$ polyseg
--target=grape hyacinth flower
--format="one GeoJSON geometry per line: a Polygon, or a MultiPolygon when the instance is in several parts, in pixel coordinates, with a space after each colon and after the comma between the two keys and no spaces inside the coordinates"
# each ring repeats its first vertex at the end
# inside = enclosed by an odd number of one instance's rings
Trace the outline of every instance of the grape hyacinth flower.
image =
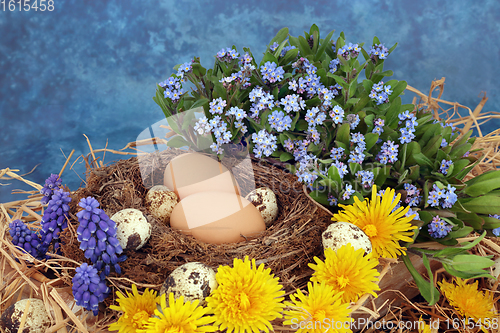
{"type": "Polygon", "coordinates": [[[21,248],[25,251],[30,254],[34,257],[41,260],[41,259],[45,258],[45,253],[39,252],[40,244],[40,240],[37,234],[29,228],[22,220],[16,219],[9,224],[9,232],[12,238],[12,244],[21,248]]]}
{"type": "Polygon", "coordinates": [[[59,233],[63,231],[67,226],[67,221],[69,210],[69,204],[71,201],[70,192],[64,192],[63,189],[57,189],[51,197],[51,198],[42,218],[41,225],[42,228],[40,232],[41,240],[41,251],[46,252],[51,243],[54,243],[54,252],[59,253],[59,246],[60,248],[59,239],[60,241],[59,233]]]}
{"type": "Polygon", "coordinates": [[[62,180],[60,179],[59,175],[55,174],[51,174],[45,181],[45,185],[44,186],[39,192],[45,196],[41,199],[41,203],[44,205],[48,203],[55,189],[59,188],[62,184],[62,180]]]}
{"type": "Polygon", "coordinates": [[[80,242],[80,249],[83,250],[86,258],[91,260],[97,270],[101,272],[102,279],[110,274],[112,265],[117,274],[121,274],[121,269],[118,263],[122,262],[126,259],[125,255],[118,257],[123,251],[116,236],[117,231],[115,222],[111,220],[103,210],[99,208],[99,204],[97,200],[89,196],[89,197],[80,199],[79,206],[84,209],[77,213],[80,224],[77,230],[77,238],[80,242]]]}
{"type": "Polygon", "coordinates": [[[104,301],[109,295],[109,288],[106,284],[102,276],[100,277],[96,268],[86,263],[84,263],[75,269],[76,273],[72,280],[73,285],[72,288],[74,298],[76,302],[76,305],[81,306],[90,311],[96,316],[98,315],[98,303],[104,301]]]}
{"type": "Polygon", "coordinates": [[[444,221],[439,218],[439,216],[437,216],[432,219],[432,221],[428,226],[429,233],[431,237],[436,238],[443,238],[447,236],[451,231],[453,226],[444,221]]]}

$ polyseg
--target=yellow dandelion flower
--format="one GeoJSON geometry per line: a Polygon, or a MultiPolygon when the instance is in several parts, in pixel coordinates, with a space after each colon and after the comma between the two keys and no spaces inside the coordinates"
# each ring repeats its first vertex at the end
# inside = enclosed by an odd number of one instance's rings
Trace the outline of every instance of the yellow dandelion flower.
{"type": "Polygon", "coordinates": [[[236,332],[259,332],[259,330],[267,332],[272,328],[270,321],[282,317],[281,312],[283,308],[284,292],[276,277],[270,273],[271,269],[265,269],[262,263],[257,269],[255,259],[250,260],[246,256],[244,261],[240,259],[234,259],[232,268],[228,266],[220,266],[216,274],[218,286],[206,299],[207,305],[215,315],[215,325],[222,331],[227,328],[227,333],[236,332]]]}
{"type": "Polygon", "coordinates": [[[422,320],[422,317],[420,317],[418,324],[418,333],[432,333],[431,327],[425,323],[426,322],[422,320]]]}
{"type": "Polygon", "coordinates": [[[353,319],[349,317],[352,310],[348,309],[349,304],[342,301],[342,293],[338,293],[330,286],[323,282],[321,284],[308,282],[308,296],[304,295],[298,288],[296,293],[290,296],[293,303],[287,302],[284,304],[292,310],[284,310],[285,320],[283,325],[288,325],[298,333],[329,333],[352,332],[350,328],[353,319]]]}
{"type": "Polygon", "coordinates": [[[209,309],[199,306],[199,299],[192,302],[188,301],[184,302],[184,296],[181,296],[176,300],[173,293],[169,293],[168,307],[165,294],[161,294],[160,303],[161,311],[157,309],[154,311],[155,317],[151,317],[144,329],[137,332],[146,333],[156,333],[160,332],[177,333],[195,333],[212,332],[216,331],[216,327],[210,325],[214,320],[213,316],[205,316],[209,309]]]}
{"type": "Polygon", "coordinates": [[[475,321],[481,321],[481,323],[485,323],[492,318],[496,316],[495,312],[492,310],[494,306],[493,295],[487,291],[484,293],[478,290],[478,281],[472,284],[466,284],[466,280],[459,278],[455,278],[456,284],[447,282],[444,280],[441,282],[437,282],[441,290],[447,299],[451,306],[453,306],[458,313],[467,319],[471,318],[475,321]]]}
{"type": "Polygon", "coordinates": [[[377,297],[376,291],[381,289],[377,285],[379,273],[375,268],[378,264],[378,260],[371,257],[370,255],[364,257],[364,249],[355,250],[350,243],[338,249],[336,252],[329,248],[325,249],[325,262],[316,257],[313,258],[317,264],[308,264],[314,271],[310,281],[322,283],[320,282],[324,282],[332,287],[335,292],[343,292],[342,298],[343,302],[355,302],[364,294],[369,293],[377,297]]]}
{"type": "Polygon", "coordinates": [[[405,208],[401,207],[392,212],[400,200],[400,193],[394,198],[395,190],[387,188],[381,197],[377,195],[376,186],[373,186],[371,201],[367,198],[362,202],[356,197],[354,197],[355,204],[347,206],[345,205],[338,205],[345,209],[333,216],[332,221],[338,221],[349,222],[358,226],[369,236],[372,246],[373,255],[377,257],[392,258],[396,258],[400,254],[405,254],[406,248],[400,246],[399,241],[412,242],[413,230],[417,227],[410,224],[414,217],[414,214],[407,217],[403,216],[408,212],[409,207],[405,208]]]}
{"type": "Polygon", "coordinates": [[[128,292],[126,297],[121,292],[117,291],[118,300],[117,301],[119,305],[111,305],[110,308],[114,310],[124,312],[118,320],[118,321],[109,325],[109,331],[119,331],[120,333],[135,332],[139,329],[142,329],[147,322],[149,318],[154,312],[157,307],[157,303],[159,302],[156,291],[146,289],[141,296],[138,292],[137,287],[134,283],[132,286],[132,294],[128,292]]]}

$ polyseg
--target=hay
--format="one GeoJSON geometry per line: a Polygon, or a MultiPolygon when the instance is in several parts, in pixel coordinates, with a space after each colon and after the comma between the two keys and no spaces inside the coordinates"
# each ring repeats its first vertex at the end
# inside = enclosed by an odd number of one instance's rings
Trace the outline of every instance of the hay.
{"type": "MultiPolygon", "coordinates": [[[[28,195],[26,199],[0,204],[0,313],[21,298],[34,297],[43,299],[52,322],[49,332],[91,332],[104,331],[108,324],[117,319],[117,313],[105,307],[115,301],[115,291],[127,291],[133,282],[142,290],[149,287],[158,291],[166,276],[174,269],[187,261],[201,261],[213,266],[232,263],[233,258],[253,257],[270,268],[283,284],[288,295],[298,288],[303,289],[312,272],[307,266],[314,256],[321,256],[321,232],[329,222],[329,212],[311,199],[305,191],[283,191],[277,195],[280,208],[279,220],[259,238],[236,244],[214,245],[200,243],[157,222],[152,216],[148,216],[154,227],[152,237],[144,249],[136,253],[128,253],[129,259],[121,264],[123,274],[119,276],[113,273],[107,278],[113,292],[102,307],[98,318],[76,306],[71,294],[71,281],[75,267],[86,261],[76,239],[76,204],[80,198],[91,195],[96,198],[109,216],[124,208],[135,208],[149,214],[142,206],[148,181],[155,182],[152,178],[143,183],[135,154],[140,154],[142,145],[165,144],[166,140],[158,138],[131,143],[121,150],[101,149],[94,150],[87,137],[90,153],[86,156],[80,156],[70,164],[72,153],[68,156],[60,175],[68,165],[70,170],[79,161],[87,166],[85,186],[73,192],[69,227],[60,235],[64,240],[62,256],[53,255],[52,259],[41,262],[21,252],[10,243],[7,231],[9,222],[18,218],[30,223],[32,229],[37,229],[44,209],[41,205],[40,185],[30,181],[13,169],[0,169],[0,181],[21,181],[33,187],[35,191],[21,191],[28,195]],[[103,161],[107,153],[134,157],[106,166],[103,161]]],[[[500,113],[482,111],[487,99],[485,95],[474,111],[457,103],[448,102],[441,99],[445,78],[433,82],[428,96],[409,86],[408,90],[416,93],[421,100],[414,99],[414,104],[430,109],[436,118],[444,119],[458,127],[463,135],[470,129],[475,129],[479,134],[472,149],[483,149],[474,153],[480,160],[468,178],[497,168],[500,162],[499,151],[500,129],[483,136],[480,126],[490,119],[500,117],[500,113]],[[468,116],[461,116],[459,109],[467,110],[468,116]],[[431,96],[436,89],[440,92],[437,98],[431,96]]],[[[365,296],[351,306],[355,314],[367,314],[372,321],[384,315],[380,320],[391,321],[396,324],[410,320],[417,320],[422,314],[426,321],[451,318],[454,314],[450,306],[444,301],[430,308],[421,297],[409,299],[398,290],[388,290],[383,292],[396,292],[404,302],[399,307],[388,301],[376,307],[371,297],[365,296]]],[[[285,179],[297,189],[302,187],[293,176],[278,166],[254,160],[254,170],[257,186],[269,186],[275,189],[285,179]]],[[[500,241],[485,238],[470,252],[481,255],[500,256],[500,241]]],[[[386,280],[394,268],[395,261],[386,261],[378,268],[386,280]]],[[[177,153],[173,150],[165,151],[155,158],[163,164],[177,153]]],[[[275,330],[285,332],[291,329],[278,320],[273,323],[275,330]]],[[[435,279],[450,278],[442,269],[435,272],[435,279]]],[[[484,280],[480,279],[482,288],[488,288],[484,280]]],[[[432,248],[436,244],[418,244],[432,248]]],[[[498,290],[498,282],[489,289],[498,290]]],[[[368,327],[363,332],[377,332],[368,327]]],[[[467,332],[464,330],[447,330],[451,332],[467,332]]],[[[154,168],[152,157],[150,165],[154,168]]],[[[414,284],[408,288],[417,288],[414,284]]],[[[162,175],[161,170],[155,175],[162,175]]]]}

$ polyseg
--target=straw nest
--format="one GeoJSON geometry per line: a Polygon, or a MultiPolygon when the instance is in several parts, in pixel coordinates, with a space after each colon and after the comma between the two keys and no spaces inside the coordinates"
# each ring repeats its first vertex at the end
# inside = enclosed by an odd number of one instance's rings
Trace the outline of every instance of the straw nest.
{"type": "MultiPolygon", "coordinates": [[[[170,272],[185,262],[199,261],[215,267],[222,264],[232,264],[233,258],[242,258],[247,255],[266,265],[280,280],[289,295],[297,288],[303,288],[312,273],[306,265],[313,261],[313,256],[321,256],[321,233],[329,223],[329,213],[309,197],[295,177],[278,166],[263,162],[253,163],[256,187],[265,186],[271,187],[276,193],[280,211],[276,222],[258,238],[235,244],[215,245],[201,243],[190,237],[177,232],[158,222],[145,210],[143,203],[147,188],[154,179],[142,180],[136,156],[106,166],[103,162],[106,152],[123,155],[136,155],[142,144],[161,144],[166,142],[162,138],[126,145],[129,151],[104,149],[93,150],[88,139],[90,154],[73,162],[84,161],[87,166],[85,186],[73,192],[69,227],[61,235],[64,241],[62,256],[52,255],[52,259],[39,261],[23,253],[12,245],[8,231],[8,223],[15,219],[21,219],[38,229],[43,212],[39,190],[43,187],[26,179],[26,175],[19,175],[17,170],[7,168],[0,171],[0,179],[9,181],[15,179],[31,185],[35,191],[16,191],[27,194],[27,199],[0,204],[0,313],[20,298],[35,297],[44,300],[53,326],[46,332],[89,332],[106,331],[107,325],[117,319],[117,312],[103,308],[98,318],[74,305],[71,289],[71,281],[75,268],[85,261],[76,237],[78,202],[81,197],[94,196],[109,216],[124,208],[136,208],[146,214],[153,225],[152,237],[144,248],[134,253],[127,253],[128,259],[121,265],[123,272],[119,277],[113,273],[107,278],[113,292],[106,302],[106,306],[115,302],[115,291],[127,291],[134,282],[140,289],[149,288],[159,290],[161,285],[170,272]],[[104,153],[101,158],[95,156],[100,153],[104,153]],[[283,182],[291,185],[284,187],[283,182]]],[[[441,99],[445,78],[433,82],[428,96],[409,86],[408,90],[417,94],[420,99],[414,98],[414,104],[429,109],[437,119],[442,118],[459,127],[462,134],[473,128],[478,133],[473,149],[483,149],[474,153],[482,160],[467,177],[473,177],[489,170],[496,169],[500,162],[499,146],[500,142],[500,129],[483,136],[480,126],[492,118],[500,118],[500,112],[481,112],[487,100],[485,95],[474,111],[457,103],[448,102],[441,99]],[[459,109],[467,110],[468,115],[460,114],[459,109]],[[437,97],[432,96],[435,90],[440,91],[437,97]],[[452,105],[447,110],[441,105],[452,105]]],[[[443,301],[430,308],[420,297],[408,298],[390,282],[400,270],[394,260],[388,260],[379,267],[382,291],[376,301],[382,299],[378,306],[367,294],[355,304],[351,305],[354,315],[367,315],[373,320],[384,316],[381,320],[397,323],[418,319],[421,314],[432,320],[452,318],[454,310],[443,301]],[[399,298],[399,305],[383,303],[394,297],[399,298]]],[[[500,243],[495,239],[484,239],[470,252],[481,255],[500,256],[500,243]]],[[[174,149],[160,153],[149,161],[151,167],[156,169],[158,160],[164,165],[179,152],[174,149]]],[[[276,331],[290,331],[277,322],[273,324],[276,331]]],[[[443,269],[437,269],[434,279],[442,279],[443,269]]],[[[64,171],[72,156],[72,151],[60,173],[64,171]]],[[[437,245],[428,243],[417,246],[432,248],[437,245]]],[[[403,289],[417,289],[413,283],[403,289]]],[[[467,332],[460,328],[449,332],[467,332]]],[[[478,236],[472,235],[462,241],[470,240],[478,236]]],[[[480,286],[487,288],[486,282],[481,281],[480,286]]],[[[372,329],[362,329],[366,332],[376,332],[372,329]]],[[[497,282],[491,289],[498,290],[497,282]]]]}
{"type": "MultiPolygon", "coordinates": [[[[187,262],[202,262],[216,269],[220,265],[231,265],[234,258],[254,257],[258,264],[263,263],[278,276],[286,291],[291,291],[304,284],[311,272],[307,265],[313,257],[321,253],[321,234],[330,222],[329,215],[308,199],[296,177],[287,172],[270,164],[253,160],[253,171],[257,188],[266,186],[274,190],[278,202],[279,214],[275,222],[257,238],[237,243],[216,245],[204,243],[170,228],[150,214],[144,204],[147,188],[159,183],[150,177],[142,179],[137,156],[106,166],[87,169],[86,186],[72,193],[70,216],[71,227],[62,232],[63,243],[62,250],[64,256],[79,262],[86,261],[79,247],[75,231],[78,226],[78,221],[75,215],[80,208],[77,205],[81,198],[91,196],[97,199],[108,216],[126,208],[134,208],[143,212],[152,225],[152,235],[147,244],[138,251],[126,251],[127,260],[120,264],[122,271],[121,278],[127,278],[116,282],[123,287],[130,288],[132,282],[157,286],[163,283],[167,276],[177,267],[187,262]]],[[[176,149],[168,149],[152,156],[141,157],[141,168],[153,168],[153,164],[163,166],[155,169],[154,176],[159,175],[162,181],[164,168],[172,158],[186,152],[176,149]]],[[[238,177],[241,167],[236,167],[235,173],[243,189],[248,186],[245,175],[238,177]]]]}

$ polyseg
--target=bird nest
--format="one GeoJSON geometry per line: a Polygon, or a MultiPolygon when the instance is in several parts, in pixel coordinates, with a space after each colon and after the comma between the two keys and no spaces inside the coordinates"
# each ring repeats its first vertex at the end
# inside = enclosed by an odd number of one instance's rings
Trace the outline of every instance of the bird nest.
{"type": "MultiPolygon", "coordinates": [[[[78,203],[80,199],[91,196],[98,200],[103,210],[110,216],[125,208],[133,208],[142,211],[152,226],[152,234],[147,244],[138,251],[126,251],[127,260],[120,264],[122,273],[116,283],[128,290],[133,282],[138,285],[150,285],[157,289],[174,269],[187,262],[201,262],[215,268],[221,265],[231,265],[234,259],[248,257],[256,259],[257,264],[264,263],[279,279],[287,292],[303,286],[311,275],[311,271],[307,264],[313,261],[313,257],[321,254],[321,234],[330,222],[329,215],[310,200],[295,176],[284,170],[269,163],[253,159],[252,164],[256,187],[270,187],[276,195],[279,211],[278,217],[271,226],[256,238],[237,243],[221,244],[211,244],[205,243],[171,228],[151,215],[145,204],[145,198],[148,188],[162,180],[165,167],[171,159],[186,151],[175,149],[169,149],[140,159],[140,166],[137,157],[119,161],[108,166],[87,169],[86,186],[71,193],[72,201],[70,207],[70,226],[61,235],[63,256],[80,263],[87,261],[79,247],[76,231],[78,224],[76,214],[79,209],[78,203]],[[150,168],[154,170],[148,178],[142,179],[140,168],[150,168]]],[[[237,174],[241,171],[237,165],[233,170],[244,193],[251,180],[237,174]]],[[[70,261],[68,265],[76,265],[70,261]]]]}

